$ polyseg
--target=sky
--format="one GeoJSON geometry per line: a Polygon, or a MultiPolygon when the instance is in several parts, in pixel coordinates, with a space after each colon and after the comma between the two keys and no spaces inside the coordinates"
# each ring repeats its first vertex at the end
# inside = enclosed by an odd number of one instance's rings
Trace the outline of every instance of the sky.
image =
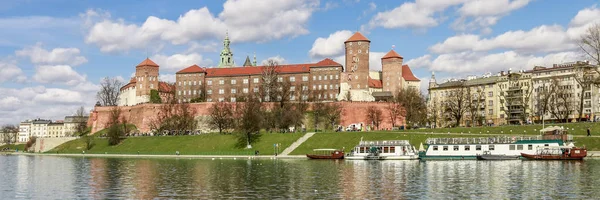
{"type": "Polygon", "coordinates": [[[600,22],[600,8],[597,0],[413,0],[406,1],[330,0],[267,0],[161,1],[5,0],[0,3],[0,124],[17,123],[26,119],[41,118],[59,120],[74,113],[80,105],[91,111],[95,102],[99,83],[103,77],[117,77],[127,83],[135,70],[135,66],[148,57],[160,65],[160,80],[173,82],[177,71],[194,64],[204,67],[217,66],[225,32],[229,33],[235,64],[242,64],[247,56],[256,56],[259,63],[272,58],[282,64],[308,63],[331,58],[343,65],[344,58],[343,42],[358,30],[371,40],[370,61],[371,70],[381,69],[380,58],[392,48],[404,57],[404,63],[409,65],[415,75],[423,81],[421,89],[424,93],[433,71],[437,81],[496,72],[507,69],[520,70],[585,59],[577,48],[576,41],[589,25],[600,22]]]}

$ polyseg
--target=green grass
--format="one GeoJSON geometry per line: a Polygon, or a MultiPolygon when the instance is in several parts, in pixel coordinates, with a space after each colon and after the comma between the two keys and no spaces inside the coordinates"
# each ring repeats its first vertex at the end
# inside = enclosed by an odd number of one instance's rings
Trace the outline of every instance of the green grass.
{"type": "MultiPolygon", "coordinates": [[[[539,134],[539,130],[543,128],[541,124],[536,124],[534,125],[521,125],[523,126],[513,125],[498,126],[488,127],[465,127],[447,128],[427,129],[423,129],[405,130],[405,132],[409,132],[444,133],[465,133],[480,134],[478,133],[487,134],[521,134],[534,135],[539,134]]],[[[574,135],[587,135],[586,129],[591,128],[592,135],[600,135],[600,123],[591,123],[583,122],[581,123],[572,123],[550,124],[545,124],[546,127],[551,126],[562,126],[569,129],[567,133],[574,135]]]]}
{"type": "MultiPolygon", "coordinates": [[[[103,129],[94,133],[92,133],[92,135],[99,136],[100,136],[107,133],[108,129],[109,128],[104,128],[106,129],[103,129]]],[[[127,124],[127,126],[129,129],[130,130],[137,130],[137,127],[133,124],[127,124]]],[[[91,128],[90,129],[91,131],[91,128]]]]}
{"type": "MultiPolygon", "coordinates": [[[[248,150],[243,148],[236,147],[237,139],[234,135],[206,134],[195,136],[171,136],[149,137],[131,137],[124,140],[119,144],[114,146],[108,146],[108,140],[103,138],[95,138],[95,146],[91,149],[86,151],[86,153],[103,154],[137,154],[139,150],[139,154],[164,155],[173,155],[177,150],[182,155],[253,155],[255,150],[259,150],[261,155],[270,155],[274,154],[274,149],[273,144],[280,143],[279,153],[286,148],[303,135],[298,133],[294,134],[281,134],[276,133],[272,134],[263,134],[259,141],[255,144],[253,144],[253,148],[248,150]]],[[[78,139],[63,144],[48,152],[49,153],[81,153],[85,148],[85,143],[83,139],[78,139]]]]}
{"type": "Polygon", "coordinates": [[[23,151],[25,146],[25,144],[16,144],[18,145],[12,144],[8,144],[10,145],[4,145],[0,146],[0,149],[9,148],[12,150],[18,149],[19,151],[23,151]]]}

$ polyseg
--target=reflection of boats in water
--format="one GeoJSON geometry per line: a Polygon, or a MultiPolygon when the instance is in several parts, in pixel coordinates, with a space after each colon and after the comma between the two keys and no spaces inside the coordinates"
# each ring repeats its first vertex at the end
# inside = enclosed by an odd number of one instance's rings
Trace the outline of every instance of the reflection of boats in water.
{"type": "Polygon", "coordinates": [[[418,154],[414,146],[411,146],[408,140],[392,140],[388,141],[360,141],[358,146],[354,147],[350,154],[345,157],[345,159],[354,160],[403,160],[418,159],[418,154]]]}
{"type": "Polygon", "coordinates": [[[476,156],[477,160],[512,160],[519,159],[519,156],[508,155],[492,154],[491,155],[490,151],[484,151],[484,153],[483,154],[479,154],[476,156]]]}
{"type": "Polygon", "coordinates": [[[493,160],[513,159],[521,157],[522,153],[529,154],[535,154],[537,148],[544,147],[554,147],[563,146],[567,143],[572,142],[573,138],[571,135],[567,135],[565,130],[560,127],[550,127],[541,130],[542,134],[537,136],[496,136],[473,138],[428,138],[426,141],[427,146],[426,150],[419,153],[419,158],[423,160],[442,159],[448,160],[457,159],[477,159],[480,154],[480,159],[493,160]],[[488,152],[486,156],[483,152],[488,152]]]}
{"type": "Polygon", "coordinates": [[[531,154],[521,153],[522,157],[531,160],[580,160],[584,159],[587,155],[587,151],[586,147],[582,148],[571,146],[559,146],[557,147],[542,147],[538,148],[535,154],[531,154]]]}
{"type": "Polygon", "coordinates": [[[306,154],[307,157],[313,159],[343,159],[344,157],[344,152],[343,150],[331,149],[314,149],[313,152],[315,153],[311,154],[306,154]]]}

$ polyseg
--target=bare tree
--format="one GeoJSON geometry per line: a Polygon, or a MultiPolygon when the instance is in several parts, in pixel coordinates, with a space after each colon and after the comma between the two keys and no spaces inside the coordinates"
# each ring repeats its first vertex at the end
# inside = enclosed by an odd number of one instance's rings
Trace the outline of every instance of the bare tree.
{"type": "Polygon", "coordinates": [[[402,88],[396,96],[395,101],[401,105],[404,110],[406,124],[411,126],[420,124],[426,121],[426,113],[427,111],[425,97],[417,90],[409,88],[402,88]]]}
{"type": "Polygon", "coordinates": [[[18,138],[19,127],[14,125],[4,125],[2,128],[3,135],[2,136],[2,141],[7,144],[11,144],[16,142],[17,136],[18,138]]]}
{"type": "Polygon", "coordinates": [[[531,96],[533,92],[533,87],[530,81],[528,81],[528,78],[522,77],[522,73],[509,73],[507,77],[506,84],[501,84],[500,91],[500,97],[504,104],[504,111],[506,114],[505,118],[510,122],[511,121],[515,122],[522,123],[526,122],[528,117],[532,114],[529,109],[530,105],[531,96]]]}
{"type": "Polygon", "coordinates": [[[466,87],[467,91],[467,107],[470,118],[472,124],[470,125],[473,126],[482,125],[481,122],[484,118],[485,116],[481,114],[481,110],[485,108],[485,94],[483,89],[479,87],[475,86],[470,86],[472,87],[466,87]]]}
{"type": "Polygon", "coordinates": [[[541,86],[535,89],[537,94],[536,99],[536,114],[541,117],[540,118],[543,124],[544,122],[544,117],[550,110],[550,106],[557,89],[557,81],[558,80],[554,79],[548,84],[544,84],[541,86]]]}
{"type": "Polygon", "coordinates": [[[467,100],[468,102],[468,97],[467,89],[462,85],[458,87],[449,91],[450,95],[447,97],[443,103],[443,108],[444,112],[448,114],[455,122],[455,126],[460,126],[460,122],[468,109],[467,100]]]}
{"type": "Polygon", "coordinates": [[[151,129],[160,134],[167,131],[171,134],[184,134],[188,131],[194,131],[197,127],[197,121],[195,118],[196,110],[192,109],[189,103],[177,103],[177,101],[174,97],[174,95],[166,95],[168,96],[163,103],[159,108],[158,113],[151,120],[150,125],[151,129]]]}
{"type": "Polygon", "coordinates": [[[117,78],[113,78],[105,77],[100,83],[100,89],[97,93],[96,97],[101,106],[116,106],[118,103],[120,91],[121,86],[122,87],[123,83],[119,80],[117,78]]]}
{"type": "Polygon", "coordinates": [[[268,65],[263,66],[261,74],[261,87],[259,93],[262,100],[266,102],[277,101],[277,97],[278,93],[277,91],[280,85],[278,81],[280,68],[277,62],[272,60],[268,60],[268,65]]]}
{"type": "Polygon", "coordinates": [[[562,86],[558,85],[559,89],[555,91],[554,97],[551,101],[551,107],[550,111],[553,116],[558,120],[561,122],[568,122],[569,117],[573,112],[575,107],[573,104],[573,97],[572,99],[573,94],[571,93],[562,86]]]}
{"type": "Polygon", "coordinates": [[[374,106],[369,106],[367,109],[367,118],[372,125],[374,125],[377,130],[379,130],[379,127],[381,123],[383,120],[383,112],[378,108],[374,106]]]}
{"type": "Polygon", "coordinates": [[[321,102],[316,102],[312,104],[313,118],[315,132],[319,131],[318,130],[318,126],[323,122],[323,118],[324,118],[327,112],[327,106],[325,103],[321,102]]]}
{"type": "Polygon", "coordinates": [[[233,109],[232,104],[223,102],[219,102],[215,104],[209,109],[210,115],[209,124],[210,126],[219,130],[219,133],[223,133],[223,131],[227,130],[233,127],[233,121],[234,123],[233,114],[233,109]]]}
{"type": "Polygon", "coordinates": [[[440,115],[440,111],[441,111],[440,107],[441,107],[436,100],[433,100],[434,103],[431,103],[428,107],[428,120],[432,128],[436,128],[443,122],[439,121],[443,119],[440,115]]]}
{"type": "MultiPolygon", "coordinates": [[[[577,43],[584,55],[585,56],[592,60],[596,65],[600,64],[600,24],[596,23],[588,28],[577,43]]],[[[598,70],[597,67],[596,70],[598,70]]]]}
{"type": "Polygon", "coordinates": [[[76,110],[75,115],[73,121],[75,124],[75,134],[79,136],[81,136],[89,134],[89,132],[87,129],[87,124],[88,114],[85,110],[83,106],[81,106],[76,110]]]}
{"type": "Polygon", "coordinates": [[[594,86],[595,78],[598,73],[593,69],[597,69],[597,66],[593,66],[588,63],[579,63],[574,67],[575,73],[574,78],[578,85],[578,89],[580,89],[578,95],[579,98],[577,114],[578,112],[578,120],[583,119],[584,107],[584,102],[586,95],[586,91],[590,91],[593,84],[594,86]]]}
{"type": "Polygon", "coordinates": [[[389,102],[387,106],[387,110],[390,118],[390,122],[392,125],[392,127],[396,127],[397,124],[396,123],[401,114],[403,109],[400,103],[393,102],[389,102]]]}
{"type": "Polygon", "coordinates": [[[125,133],[121,120],[121,111],[118,107],[114,107],[110,109],[109,119],[106,126],[108,128],[107,136],[109,140],[109,145],[116,145],[120,143],[125,133]]]}
{"type": "Polygon", "coordinates": [[[342,114],[343,111],[341,106],[339,104],[335,103],[331,103],[326,106],[326,111],[324,117],[333,130],[334,128],[335,130],[335,125],[340,123],[340,121],[342,114]]]}
{"type": "Polygon", "coordinates": [[[245,102],[237,102],[235,108],[236,129],[239,134],[238,141],[238,146],[241,146],[241,144],[246,144],[246,148],[252,148],[252,144],[256,142],[260,138],[260,134],[261,126],[263,118],[261,110],[263,109],[263,106],[259,99],[252,96],[247,97],[245,102]]]}

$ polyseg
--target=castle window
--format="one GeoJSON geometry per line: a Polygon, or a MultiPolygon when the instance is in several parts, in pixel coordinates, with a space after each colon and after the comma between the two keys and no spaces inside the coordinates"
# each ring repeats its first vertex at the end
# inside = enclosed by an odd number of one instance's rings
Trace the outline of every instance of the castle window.
{"type": "Polygon", "coordinates": [[[248,84],[248,79],[243,79],[243,84],[248,84]]]}
{"type": "Polygon", "coordinates": [[[219,102],[223,102],[224,100],[224,98],[219,98],[218,100],[219,102]]]}
{"type": "Polygon", "coordinates": [[[330,75],[330,80],[333,80],[333,75],[330,75]]]}
{"type": "Polygon", "coordinates": [[[325,75],[323,79],[326,80],[327,80],[327,75],[325,75]]]}
{"type": "Polygon", "coordinates": [[[248,88],[243,88],[243,93],[248,93],[248,88]]]}
{"type": "Polygon", "coordinates": [[[231,84],[233,85],[237,83],[238,82],[234,79],[235,80],[231,80],[231,84]]]}
{"type": "Polygon", "coordinates": [[[363,52],[359,49],[358,52],[359,54],[363,52]]]}
{"type": "Polygon", "coordinates": [[[212,90],[208,89],[210,90],[207,90],[207,94],[210,94],[208,95],[212,94],[212,90]]]}
{"type": "Polygon", "coordinates": [[[335,89],[334,88],[332,84],[330,84],[329,88],[331,89],[335,89]]]}
{"type": "Polygon", "coordinates": [[[308,86],[302,86],[302,90],[305,91],[309,90],[308,89],[308,86]]]}
{"type": "Polygon", "coordinates": [[[359,40],[358,45],[361,45],[361,42],[359,40]]]}
{"type": "Polygon", "coordinates": [[[339,75],[335,75],[335,78],[336,80],[339,79],[339,75]]]}
{"type": "Polygon", "coordinates": [[[318,85],[318,89],[321,90],[322,89],[322,85],[318,85]]]}
{"type": "Polygon", "coordinates": [[[196,85],[196,81],[193,81],[193,85],[195,86],[196,85]]]}
{"type": "Polygon", "coordinates": [[[219,84],[222,85],[224,84],[224,80],[219,80],[219,84]]]}
{"type": "Polygon", "coordinates": [[[186,95],[186,91],[184,89],[183,94],[184,95],[186,95]]]}
{"type": "Polygon", "coordinates": [[[302,79],[302,81],[308,81],[308,76],[303,76],[302,79]]]}
{"type": "Polygon", "coordinates": [[[279,82],[283,82],[283,77],[278,77],[277,81],[279,82]]]}
{"type": "Polygon", "coordinates": [[[219,89],[219,94],[224,94],[224,89],[219,89]]]}
{"type": "Polygon", "coordinates": [[[295,82],[295,77],[293,76],[291,77],[290,78],[290,82],[295,82]]]}
{"type": "Polygon", "coordinates": [[[231,89],[231,93],[234,94],[236,94],[237,90],[236,92],[236,89],[231,89]]]}
{"type": "Polygon", "coordinates": [[[154,88],[152,83],[151,85],[150,83],[150,88],[153,89],[154,88]]]}
{"type": "Polygon", "coordinates": [[[327,90],[327,85],[324,85],[324,89],[327,90]]]}
{"type": "Polygon", "coordinates": [[[188,95],[192,95],[192,94],[191,90],[188,90],[188,95]]]}
{"type": "Polygon", "coordinates": [[[316,85],[313,85],[313,90],[316,90],[316,85]]]}
{"type": "Polygon", "coordinates": [[[290,91],[295,91],[295,86],[291,86],[290,89],[290,91]]]}
{"type": "Polygon", "coordinates": [[[253,82],[256,83],[260,82],[259,81],[259,79],[258,78],[254,78],[253,82]]]}
{"type": "Polygon", "coordinates": [[[353,52],[353,50],[350,50],[349,53],[352,54],[353,52]]]}
{"type": "Polygon", "coordinates": [[[207,102],[212,102],[212,100],[213,99],[209,98],[208,97],[207,102]]]}
{"type": "Polygon", "coordinates": [[[188,85],[186,84],[188,83],[184,81],[184,86],[188,85]]]}
{"type": "Polygon", "coordinates": [[[196,95],[197,93],[195,89],[193,92],[193,95],[196,95]]]}
{"type": "Polygon", "coordinates": [[[322,76],[318,76],[318,80],[322,80],[322,76]]]}
{"type": "Polygon", "coordinates": [[[314,74],[313,77],[313,81],[316,80],[316,76],[314,74]]]}
{"type": "Polygon", "coordinates": [[[207,83],[207,85],[212,85],[212,80],[208,80],[207,83]]]}
{"type": "Polygon", "coordinates": [[[258,92],[259,91],[258,87],[254,87],[256,88],[253,88],[253,92],[258,92]]]}
{"type": "Polygon", "coordinates": [[[235,97],[231,97],[230,102],[236,102],[236,98],[235,97]]]}

